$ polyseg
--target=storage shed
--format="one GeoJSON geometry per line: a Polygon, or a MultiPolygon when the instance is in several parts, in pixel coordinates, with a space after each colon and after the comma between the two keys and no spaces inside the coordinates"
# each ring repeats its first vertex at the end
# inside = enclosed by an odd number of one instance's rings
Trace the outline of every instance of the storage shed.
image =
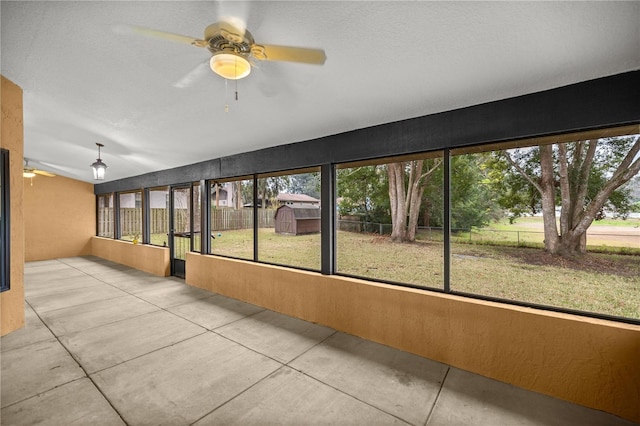
{"type": "Polygon", "coordinates": [[[303,204],[290,204],[281,206],[276,210],[275,217],[275,232],[281,234],[296,235],[316,233],[320,233],[320,208],[303,204]]]}

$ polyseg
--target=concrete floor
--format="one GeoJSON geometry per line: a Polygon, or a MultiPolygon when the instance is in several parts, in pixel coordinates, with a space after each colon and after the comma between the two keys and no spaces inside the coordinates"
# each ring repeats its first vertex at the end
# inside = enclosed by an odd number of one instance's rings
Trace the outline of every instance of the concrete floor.
{"type": "Polygon", "coordinates": [[[531,392],[316,325],[185,285],[181,279],[161,278],[97,258],[82,257],[28,263],[25,267],[26,327],[1,338],[1,425],[122,425],[305,424],[490,425],[629,425],[633,424],[604,413],[531,392]]]}

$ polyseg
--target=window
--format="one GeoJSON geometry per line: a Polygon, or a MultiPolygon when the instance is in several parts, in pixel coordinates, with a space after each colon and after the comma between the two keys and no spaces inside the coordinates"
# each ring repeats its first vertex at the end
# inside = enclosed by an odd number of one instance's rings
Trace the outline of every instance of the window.
{"type": "Polygon", "coordinates": [[[629,164],[622,166],[629,170],[633,159],[640,161],[630,148],[640,146],[640,135],[602,136],[592,133],[580,135],[567,135],[555,139],[502,144],[456,151],[451,159],[451,291],[471,293],[497,299],[614,316],[640,319],[640,214],[640,182],[639,178],[621,179],[608,197],[600,196],[619,174],[615,173],[628,155],[629,164]]]}
{"type": "Polygon", "coordinates": [[[118,193],[119,199],[120,231],[119,239],[130,241],[140,241],[142,236],[142,209],[141,204],[136,201],[142,199],[141,191],[134,191],[136,192],[118,193]]]}
{"type": "Polygon", "coordinates": [[[216,182],[211,185],[211,253],[237,258],[253,260],[254,242],[253,179],[248,178],[220,182],[216,182]]]}
{"type": "Polygon", "coordinates": [[[337,273],[416,286],[442,289],[444,281],[443,274],[444,259],[443,226],[443,155],[441,151],[427,155],[397,158],[343,165],[337,169],[336,188],[337,228],[336,269],[337,273]]]}
{"type": "Polygon", "coordinates": [[[97,223],[98,227],[97,232],[97,236],[112,238],[114,237],[114,213],[113,194],[106,194],[102,195],[99,195],[97,199],[98,207],[97,216],[98,220],[97,223]]]}
{"type": "Polygon", "coordinates": [[[2,149],[0,151],[0,250],[0,291],[5,291],[10,289],[10,199],[10,172],[9,151],[2,149]]]}
{"type": "Polygon", "coordinates": [[[168,246],[169,222],[169,189],[165,187],[163,188],[154,188],[149,190],[149,199],[150,215],[149,219],[150,229],[150,244],[164,247],[168,246]]]}
{"type": "Polygon", "coordinates": [[[261,176],[257,179],[258,191],[258,260],[264,262],[297,267],[314,270],[320,270],[321,264],[321,254],[320,223],[321,219],[320,200],[320,168],[314,168],[301,171],[261,176]]]}

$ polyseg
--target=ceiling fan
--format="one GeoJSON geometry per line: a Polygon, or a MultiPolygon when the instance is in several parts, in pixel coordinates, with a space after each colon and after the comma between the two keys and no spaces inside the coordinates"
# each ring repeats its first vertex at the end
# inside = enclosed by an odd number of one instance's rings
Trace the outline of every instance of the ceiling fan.
{"type": "Polygon", "coordinates": [[[161,38],[183,43],[202,48],[206,48],[211,52],[210,66],[212,71],[226,79],[231,80],[241,79],[249,75],[254,61],[281,61],[320,65],[326,61],[326,55],[323,49],[261,44],[256,43],[251,33],[247,30],[242,30],[227,21],[220,21],[207,26],[204,31],[204,38],[200,39],[141,27],[132,27],[134,32],[147,36],[161,38]]]}
{"type": "Polygon", "coordinates": [[[26,178],[32,178],[36,176],[34,175],[40,175],[48,177],[55,177],[56,175],[52,173],[46,171],[33,168],[29,166],[29,160],[25,158],[25,164],[23,168],[23,177],[26,178]]]}

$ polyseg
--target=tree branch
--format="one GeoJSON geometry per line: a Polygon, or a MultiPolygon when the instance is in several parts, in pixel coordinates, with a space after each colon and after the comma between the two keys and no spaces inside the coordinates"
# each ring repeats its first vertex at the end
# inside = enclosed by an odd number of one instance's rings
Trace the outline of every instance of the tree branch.
{"type": "Polygon", "coordinates": [[[586,155],[580,167],[580,171],[578,181],[578,187],[576,199],[575,201],[576,205],[580,205],[580,211],[574,211],[573,222],[572,226],[578,223],[581,217],[583,211],[588,190],[588,185],[589,177],[598,144],[598,140],[590,140],[588,146],[586,155]]]}
{"type": "Polygon", "coordinates": [[[640,136],[635,139],[634,144],[614,173],[612,177],[604,186],[592,200],[585,211],[580,221],[571,232],[578,234],[585,232],[594,220],[596,214],[602,207],[615,189],[623,185],[640,172],[640,156],[637,155],[640,151],[640,136]]]}
{"type": "Polygon", "coordinates": [[[542,187],[517,164],[511,157],[508,152],[504,151],[503,150],[503,154],[512,167],[513,167],[530,183],[542,196],[543,192],[542,187]]]}
{"type": "Polygon", "coordinates": [[[424,183],[422,184],[426,186],[426,178],[427,178],[441,165],[442,161],[442,160],[438,158],[434,163],[434,166],[420,176],[419,180],[424,183]]]}

